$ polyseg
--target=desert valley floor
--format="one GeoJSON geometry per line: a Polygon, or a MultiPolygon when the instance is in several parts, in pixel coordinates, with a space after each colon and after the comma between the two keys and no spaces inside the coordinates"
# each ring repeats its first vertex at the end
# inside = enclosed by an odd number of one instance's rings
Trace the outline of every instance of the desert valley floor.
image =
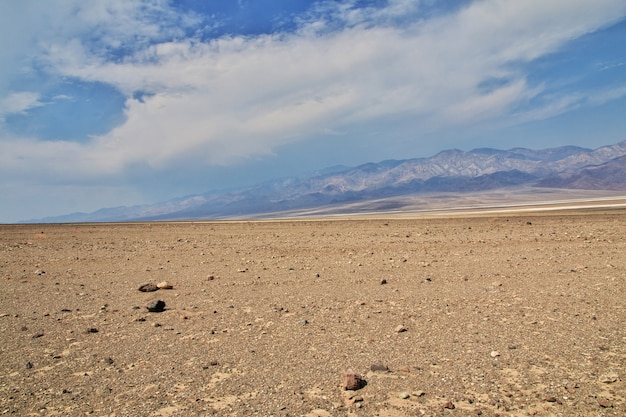
{"type": "Polygon", "coordinates": [[[626,404],[626,210],[591,210],[421,218],[357,218],[287,221],[48,225],[0,225],[0,414],[26,416],[422,416],[625,416],[626,404]],[[360,374],[364,381],[356,390],[345,390],[344,372],[360,374]],[[138,291],[141,284],[169,282],[174,288],[148,292],[138,291]],[[166,302],[163,312],[149,312],[145,305],[156,299],[166,302]]]}

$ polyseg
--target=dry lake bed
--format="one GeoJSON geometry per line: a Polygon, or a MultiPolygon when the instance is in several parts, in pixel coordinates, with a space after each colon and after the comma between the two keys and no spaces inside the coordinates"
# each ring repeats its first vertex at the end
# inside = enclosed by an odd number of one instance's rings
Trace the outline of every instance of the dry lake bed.
{"type": "Polygon", "coordinates": [[[626,406],[626,209],[584,209],[559,212],[490,214],[442,217],[347,218],[338,220],[49,225],[0,225],[0,414],[26,416],[422,416],[625,416],[626,406]],[[346,371],[362,377],[355,390],[346,390],[346,371]],[[174,288],[143,292],[139,286],[167,282],[174,288]],[[163,312],[149,312],[146,306],[156,299],[166,303],[163,312]]]}

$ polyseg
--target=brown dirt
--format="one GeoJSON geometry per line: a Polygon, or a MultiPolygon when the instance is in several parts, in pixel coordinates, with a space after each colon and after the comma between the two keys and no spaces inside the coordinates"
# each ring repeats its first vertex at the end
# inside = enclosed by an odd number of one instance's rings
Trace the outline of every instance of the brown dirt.
{"type": "Polygon", "coordinates": [[[0,225],[0,414],[28,415],[169,416],[211,415],[228,416],[397,416],[418,415],[441,416],[589,416],[623,416],[626,412],[626,211],[414,219],[405,218],[267,222],[237,222],[89,225],[0,225]],[[348,370],[362,375],[366,384],[356,391],[343,391],[342,376],[348,370]],[[175,288],[140,293],[140,284],[169,281],[175,288]],[[165,300],[166,311],[151,314],[144,306],[153,299],[165,300]]]}

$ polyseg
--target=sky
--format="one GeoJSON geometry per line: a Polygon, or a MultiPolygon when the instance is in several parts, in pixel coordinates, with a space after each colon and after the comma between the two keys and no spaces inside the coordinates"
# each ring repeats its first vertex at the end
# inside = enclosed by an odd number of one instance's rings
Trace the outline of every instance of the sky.
{"type": "Polygon", "coordinates": [[[155,203],[182,196],[252,185],[271,179],[302,175],[331,166],[431,156],[444,149],[528,147],[534,149],[571,145],[595,148],[626,140],[626,0],[354,0],[350,1],[276,0],[0,0],[0,224],[117,206],[155,203]]]}

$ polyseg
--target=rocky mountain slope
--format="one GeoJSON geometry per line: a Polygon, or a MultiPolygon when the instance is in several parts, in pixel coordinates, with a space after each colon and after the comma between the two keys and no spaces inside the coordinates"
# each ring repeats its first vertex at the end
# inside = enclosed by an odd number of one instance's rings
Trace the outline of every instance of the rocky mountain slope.
{"type": "Polygon", "coordinates": [[[506,150],[484,148],[465,151],[456,149],[443,151],[431,157],[402,160],[390,160],[337,170],[303,179],[286,179],[228,193],[210,193],[182,198],[147,206],[123,207],[104,209],[89,214],[79,213],[40,220],[45,222],[108,221],[198,219],[215,219],[291,210],[388,197],[431,192],[464,192],[490,190],[506,187],[525,185],[537,185],[541,187],[619,190],[626,189],[626,140],[613,145],[601,147],[595,150],[571,146],[540,150],[517,148],[506,150]]]}

